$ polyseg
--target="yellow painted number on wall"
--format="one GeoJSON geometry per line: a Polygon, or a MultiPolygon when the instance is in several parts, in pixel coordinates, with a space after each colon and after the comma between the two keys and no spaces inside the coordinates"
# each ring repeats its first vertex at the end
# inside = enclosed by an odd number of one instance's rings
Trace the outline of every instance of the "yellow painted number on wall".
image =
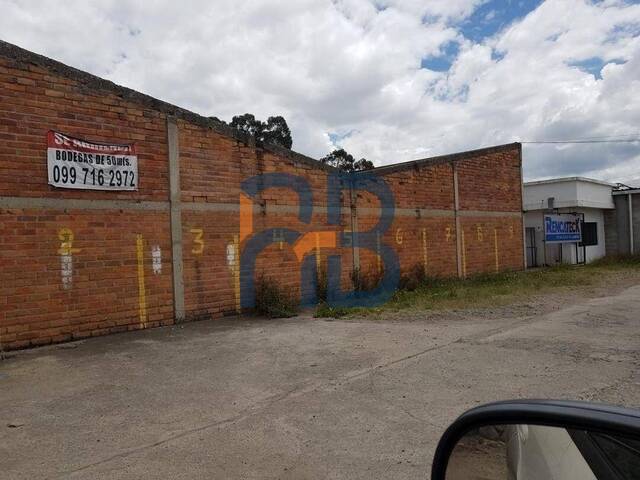
{"type": "Polygon", "coordinates": [[[398,228],[396,231],[395,239],[397,244],[400,245],[403,243],[403,236],[402,229],[398,228]]]}
{"type": "Polygon", "coordinates": [[[445,236],[447,241],[449,241],[451,238],[451,227],[446,227],[445,230],[445,236]]]}
{"type": "Polygon", "coordinates": [[[282,229],[274,229],[273,231],[272,238],[274,243],[278,243],[280,251],[281,249],[282,251],[285,239],[284,230],[282,229]]]}
{"type": "Polygon", "coordinates": [[[61,242],[58,252],[61,255],[68,255],[79,252],[81,250],[73,247],[74,235],[71,229],[64,227],[66,228],[61,228],[58,232],[58,237],[61,242]]]}
{"type": "Polygon", "coordinates": [[[513,238],[514,234],[514,228],[512,224],[510,227],[509,225],[509,232],[510,238],[513,238]]]}
{"type": "Polygon", "coordinates": [[[195,235],[193,242],[195,247],[192,249],[192,253],[198,255],[202,254],[204,250],[203,229],[191,229],[190,232],[195,235]]]}
{"type": "Polygon", "coordinates": [[[482,242],[484,238],[483,230],[482,226],[478,226],[476,227],[477,239],[478,241],[482,242]]]}

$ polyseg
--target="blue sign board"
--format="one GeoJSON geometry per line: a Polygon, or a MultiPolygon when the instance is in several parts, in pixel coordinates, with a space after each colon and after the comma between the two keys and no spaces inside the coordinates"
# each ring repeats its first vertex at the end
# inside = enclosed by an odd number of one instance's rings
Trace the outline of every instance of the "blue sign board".
{"type": "Polygon", "coordinates": [[[574,243],[582,241],[581,224],[581,219],[579,215],[571,214],[556,214],[552,215],[545,215],[544,220],[544,226],[545,242],[550,243],[574,243]]]}

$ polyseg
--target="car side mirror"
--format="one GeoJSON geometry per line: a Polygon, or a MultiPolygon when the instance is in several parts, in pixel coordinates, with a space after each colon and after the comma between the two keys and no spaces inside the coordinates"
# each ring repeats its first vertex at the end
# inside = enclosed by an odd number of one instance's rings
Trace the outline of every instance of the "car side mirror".
{"type": "Polygon", "coordinates": [[[432,480],[623,480],[640,479],[640,411],[592,403],[544,400],[521,400],[495,403],[475,408],[463,414],[446,430],[437,447],[432,466],[432,480]]]}

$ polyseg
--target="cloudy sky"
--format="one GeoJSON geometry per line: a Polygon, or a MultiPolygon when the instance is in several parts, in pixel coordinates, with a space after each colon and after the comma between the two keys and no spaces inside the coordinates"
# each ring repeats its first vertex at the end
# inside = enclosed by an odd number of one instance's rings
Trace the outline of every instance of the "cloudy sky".
{"type": "Polygon", "coordinates": [[[295,150],[317,158],[338,146],[380,165],[516,141],[595,140],[600,143],[524,145],[525,179],[570,175],[582,175],[640,185],[640,141],[628,141],[640,138],[640,3],[627,1],[552,0],[544,2],[528,0],[296,0],[98,1],[74,0],[59,1],[0,0],[0,38],[194,111],[228,120],[235,114],[250,112],[263,119],[271,115],[284,115],[292,130],[295,150]],[[614,144],[602,140],[626,140],[614,144]]]}

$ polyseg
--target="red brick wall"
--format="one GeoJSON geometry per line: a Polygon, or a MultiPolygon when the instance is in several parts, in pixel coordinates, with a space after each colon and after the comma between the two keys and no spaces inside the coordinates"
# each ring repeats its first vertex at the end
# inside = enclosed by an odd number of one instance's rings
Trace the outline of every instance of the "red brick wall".
{"type": "Polygon", "coordinates": [[[0,337],[4,348],[35,345],[170,323],[173,315],[169,233],[166,226],[169,220],[168,214],[159,212],[120,211],[52,210],[12,209],[0,210],[0,337]],[[59,231],[63,228],[71,229],[74,236],[72,247],[73,274],[70,289],[64,289],[62,281],[59,231]],[[141,321],[139,311],[137,252],[137,235],[142,235],[143,243],[147,321],[141,321]],[[151,247],[158,245],[163,253],[162,273],[157,275],[152,272],[151,247]]]}
{"type": "Polygon", "coordinates": [[[518,144],[511,148],[485,151],[466,159],[456,162],[458,181],[459,204],[461,219],[460,225],[464,232],[464,250],[463,275],[508,270],[524,269],[522,208],[521,165],[521,149],[518,144]]]}
{"type": "MultiPolygon", "coordinates": [[[[64,205],[59,208],[0,208],[0,347],[16,348],[170,323],[173,317],[169,212],[134,210],[68,208],[64,205]],[[73,274],[71,288],[65,291],[61,278],[60,232],[64,228],[73,233],[73,274]],[[138,286],[137,236],[142,234],[146,296],[146,320],[141,323],[138,286]],[[163,257],[162,274],[154,275],[151,266],[151,247],[160,246],[163,257]]],[[[165,115],[122,98],[104,89],[95,89],[38,65],[0,56],[0,196],[26,198],[143,201],[166,201],[168,197],[168,172],[165,115]],[[95,141],[133,143],[138,147],[139,171],[144,172],[137,192],[108,192],[55,189],[47,184],[46,133],[52,129],[95,141]]]]}
{"type": "Polygon", "coordinates": [[[522,208],[521,188],[520,153],[519,145],[512,148],[480,154],[456,163],[458,175],[458,187],[461,210],[520,212],[522,208]]]}
{"type": "MultiPolygon", "coordinates": [[[[380,175],[393,190],[396,210],[393,225],[381,239],[385,244],[393,246],[400,260],[401,273],[405,275],[421,265],[428,276],[453,276],[457,274],[454,165],[457,174],[460,233],[464,232],[464,243],[459,251],[462,275],[469,275],[524,268],[522,235],[521,152],[518,144],[443,157],[406,166],[380,169],[380,175]]],[[[378,213],[370,214],[369,209],[379,207],[379,202],[370,194],[358,193],[358,218],[360,231],[369,228],[378,221],[378,213]]],[[[360,266],[364,277],[376,277],[379,268],[375,252],[361,252],[360,266]]]]}
{"type": "Polygon", "coordinates": [[[52,73],[42,67],[12,62],[0,56],[0,151],[2,161],[0,168],[0,195],[75,199],[76,198],[140,200],[168,200],[168,174],[166,132],[166,115],[125,100],[105,90],[93,90],[78,82],[52,73]],[[122,143],[137,143],[139,170],[144,173],[137,192],[91,192],[90,198],[85,191],[52,188],[47,183],[46,161],[42,161],[47,150],[46,134],[48,130],[56,130],[82,138],[87,138],[97,141],[111,142],[115,139],[122,143]]]}
{"type": "MultiPolygon", "coordinates": [[[[303,177],[312,189],[313,215],[309,225],[298,220],[298,194],[284,187],[262,191],[253,200],[253,234],[269,228],[288,228],[311,236],[307,254],[315,254],[315,232],[351,231],[350,193],[344,189],[340,225],[327,225],[327,168],[298,154],[253,146],[250,139],[227,133],[201,117],[0,43],[0,305],[0,348],[9,349],[173,323],[174,319],[167,118],[178,117],[185,319],[215,318],[237,312],[238,296],[237,270],[229,256],[237,244],[242,251],[248,239],[239,239],[241,182],[254,175],[275,172],[303,177]],[[135,143],[139,160],[139,190],[134,192],[108,192],[58,189],[47,185],[46,134],[51,129],[88,140],[118,143],[135,143]],[[72,280],[64,276],[62,242],[72,233],[72,280]],[[152,249],[162,251],[161,273],[152,269],[152,249]]],[[[378,175],[393,189],[396,212],[392,226],[380,240],[395,249],[404,274],[421,264],[429,275],[450,276],[457,275],[454,164],[457,171],[461,226],[465,233],[464,265],[466,274],[496,270],[496,243],[499,270],[523,268],[519,145],[512,145],[379,170],[378,175]]],[[[292,244],[273,243],[258,256],[255,274],[272,277],[295,296],[308,292],[309,286],[300,283],[300,261],[292,244]]],[[[379,202],[372,194],[358,191],[354,202],[359,230],[367,230],[377,221],[379,202]]],[[[353,249],[339,246],[321,249],[321,270],[326,271],[327,255],[340,255],[342,262],[341,280],[343,288],[352,288],[353,249]]],[[[378,264],[375,252],[358,250],[362,276],[375,276],[378,264]]]]}

